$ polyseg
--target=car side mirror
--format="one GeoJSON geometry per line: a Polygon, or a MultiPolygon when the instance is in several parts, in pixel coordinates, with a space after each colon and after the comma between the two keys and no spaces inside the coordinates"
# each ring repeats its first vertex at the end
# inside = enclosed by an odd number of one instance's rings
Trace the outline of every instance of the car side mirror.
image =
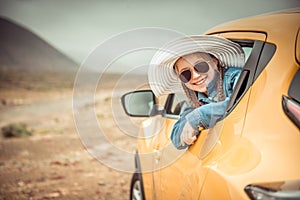
{"type": "Polygon", "coordinates": [[[156,103],[155,95],[154,94],[151,90],[137,90],[139,91],[135,91],[124,94],[121,98],[123,108],[126,114],[132,117],[147,117],[154,116],[159,114],[163,115],[165,113],[163,109],[159,109],[157,104],[156,103]]]}

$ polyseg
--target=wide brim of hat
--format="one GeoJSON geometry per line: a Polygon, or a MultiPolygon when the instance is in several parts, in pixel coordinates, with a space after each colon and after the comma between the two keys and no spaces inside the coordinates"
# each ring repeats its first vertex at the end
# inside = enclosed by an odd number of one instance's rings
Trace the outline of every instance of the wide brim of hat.
{"type": "Polygon", "coordinates": [[[233,67],[243,67],[245,62],[245,58],[244,53],[240,45],[225,38],[219,36],[207,35],[200,35],[198,36],[188,36],[176,39],[168,43],[158,50],[153,56],[149,66],[148,75],[149,83],[152,90],[156,96],[160,96],[165,94],[183,92],[181,81],[180,81],[173,68],[176,61],[181,57],[185,55],[193,53],[200,52],[208,53],[213,55],[221,62],[222,66],[233,67]]]}

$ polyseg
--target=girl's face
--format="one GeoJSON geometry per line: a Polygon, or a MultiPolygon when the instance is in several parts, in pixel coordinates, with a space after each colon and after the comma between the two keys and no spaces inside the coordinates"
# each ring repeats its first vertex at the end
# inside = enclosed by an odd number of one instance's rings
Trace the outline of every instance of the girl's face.
{"type": "MultiPolygon", "coordinates": [[[[177,60],[175,64],[175,68],[177,72],[178,75],[187,70],[189,70],[191,74],[190,79],[188,82],[184,83],[189,89],[199,92],[203,93],[207,93],[207,84],[211,82],[213,80],[215,71],[213,70],[217,68],[218,60],[213,58],[209,55],[205,53],[192,53],[194,54],[189,54],[182,57],[177,60]],[[194,66],[195,66],[200,63],[203,65],[202,61],[203,62],[205,62],[209,65],[208,72],[206,69],[207,72],[202,73],[196,70],[195,70],[194,66]]],[[[186,71],[185,74],[187,73],[186,71]]]]}

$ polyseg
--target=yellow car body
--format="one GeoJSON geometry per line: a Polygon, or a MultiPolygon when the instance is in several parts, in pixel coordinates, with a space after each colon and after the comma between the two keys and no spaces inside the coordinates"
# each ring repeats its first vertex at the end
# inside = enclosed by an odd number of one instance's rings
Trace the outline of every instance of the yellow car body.
{"type": "MultiPolygon", "coordinates": [[[[290,98],[289,90],[293,81],[299,83],[299,75],[296,81],[295,75],[299,74],[300,49],[300,9],[286,11],[256,16],[238,20],[218,25],[205,33],[211,35],[219,35],[238,42],[243,45],[249,50],[248,58],[236,90],[233,96],[225,118],[212,129],[202,131],[196,142],[185,151],[180,151],[171,146],[170,135],[173,126],[176,121],[176,115],[169,114],[153,116],[144,122],[145,127],[139,135],[145,138],[139,140],[136,159],[137,172],[134,178],[139,180],[141,197],[148,200],[156,199],[256,199],[269,197],[274,195],[277,199],[286,195],[299,199],[300,173],[300,133],[299,128],[287,115],[283,107],[283,96],[290,98]],[[160,130],[150,137],[146,137],[152,130],[160,130]]],[[[158,99],[160,105],[165,106],[167,101],[171,101],[169,96],[158,99]]],[[[132,186],[132,194],[135,186],[133,181],[132,186]]],[[[298,87],[300,94],[300,85],[293,88],[298,87]]],[[[131,198],[135,198],[133,193],[131,198]]]]}

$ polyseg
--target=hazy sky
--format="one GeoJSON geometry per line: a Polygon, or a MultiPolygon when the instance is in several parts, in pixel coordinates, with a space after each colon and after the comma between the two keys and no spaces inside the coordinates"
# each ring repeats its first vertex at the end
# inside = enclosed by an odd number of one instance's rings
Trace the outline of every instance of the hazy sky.
{"type": "Polygon", "coordinates": [[[201,34],[210,28],[216,25],[227,21],[273,11],[296,7],[300,7],[300,0],[185,0],[98,0],[100,1],[92,0],[85,1],[79,0],[0,0],[0,15],[14,20],[28,28],[70,57],[76,61],[81,63],[97,45],[112,36],[121,32],[140,27],[158,27],[167,28],[189,34],[201,34]]]}

